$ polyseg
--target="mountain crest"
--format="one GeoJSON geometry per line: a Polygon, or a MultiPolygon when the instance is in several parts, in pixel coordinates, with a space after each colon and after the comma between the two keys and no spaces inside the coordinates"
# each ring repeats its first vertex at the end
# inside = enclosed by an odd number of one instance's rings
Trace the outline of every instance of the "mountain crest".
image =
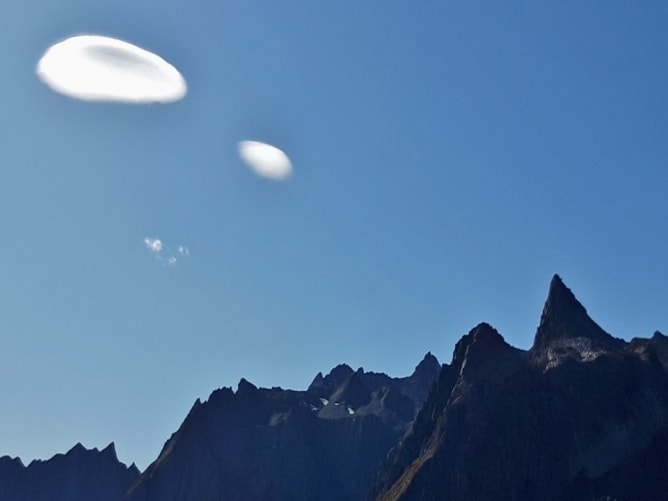
{"type": "Polygon", "coordinates": [[[539,326],[536,333],[532,350],[542,350],[553,344],[576,338],[585,338],[595,343],[606,344],[616,339],[607,333],[593,320],[589,316],[586,310],[559,276],[555,274],[551,281],[548,296],[542,312],[539,326]]]}
{"type": "Polygon", "coordinates": [[[459,369],[466,359],[469,349],[475,344],[475,351],[489,351],[494,349],[494,347],[507,346],[503,338],[494,327],[485,322],[481,322],[460,339],[456,345],[453,354],[452,365],[459,369]]]}
{"type": "Polygon", "coordinates": [[[329,398],[332,392],[347,380],[354,372],[352,368],[346,364],[340,364],[333,368],[327,376],[323,376],[320,371],[309,386],[307,391],[323,398],[329,398]]]}
{"type": "Polygon", "coordinates": [[[431,374],[440,372],[441,365],[436,357],[429,351],[424,357],[420,363],[415,367],[414,375],[431,374]]]}
{"type": "Polygon", "coordinates": [[[238,384],[237,391],[237,396],[242,395],[254,394],[258,389],[256,386],[244,378],[241,378],[238,384]]]}

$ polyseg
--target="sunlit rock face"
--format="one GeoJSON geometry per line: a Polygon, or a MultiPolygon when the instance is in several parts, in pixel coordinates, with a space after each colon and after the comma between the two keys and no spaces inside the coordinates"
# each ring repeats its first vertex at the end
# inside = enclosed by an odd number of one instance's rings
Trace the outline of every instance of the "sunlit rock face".
{"type": "Polygon", "coordinates": [[[488,324],[481,324],[464,337],[455,348],[452,363],[444,367],[438,382],[415,421],[411,432],[391,453],[376,480],[371,498],[380,501],[424,501],[436,499],[492,499],[557,501],[566,499],[574,501],[668,499],[668,376],[665,360],[666,337],[657,332],[651,339],[634,339],[630,344],[609,335],[595,323],[558,276],[554,276],[532,349],[525,351],[512,348],[488,324]]]}
{"type": "Polygon", "coordinates": [[[278,148],[269,144],[257,141],[246,140],[238,143],[239,154],[241,158],[253,172],[260,176],[272,179],[279,180],[286,178],[292,173],[292,163],[286,154],[278,148]]]}
{"type": "Polygon", "coordinates": [[[176,68],[156,54],[124,41],[104,36],[92,35],[80,35],[68,38],[49,47],[37,64],[36,73],[43,82],[56,92],[79,100],[133,103],[166,103],[180,100],[187,94],[187,83],[176,68]]]}

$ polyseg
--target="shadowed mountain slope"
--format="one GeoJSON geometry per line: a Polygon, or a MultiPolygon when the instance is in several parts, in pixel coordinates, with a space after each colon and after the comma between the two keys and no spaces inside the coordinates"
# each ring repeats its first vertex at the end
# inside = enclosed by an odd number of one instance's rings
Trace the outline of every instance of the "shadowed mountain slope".
{"type": "Polygon", "coordinates": [[[26,468],[19,458],[0,457],[0,501],[118,501],[141,474],[134,464],[129,467],[118,461],[113,443],[101,451],[97,449],[87,450],[79,443],[65,454],[58,454],[46,461],[34,460],[26,468]]]}
{"type": "Polygon", "coordinates": [[[481,500],[529,500],[668,499],[668,374],[666,370],[666,338],[657,332],[651,340],[635,339],[630,344],[609,335],[596,324],[558,276],[554,276],[532,349],[526,352],[510,347],[494,329],[482,323],[456,344],[452,363],[443,367],[438,384],[417,417],[412,431],[392,452],[375,482],[372,497],[380,501],[452,499],[481,500]]]}
{"type": "Polygon", "coordinates": [[[128,496],[130,501],[185,500],[362,500],[366,498],[369,485],[392,446],[406,433],[440,370],[440,363],[428,353],[412,375],[406,378],[391,378],[383,374],[353,370],[345,365],[338,366],[325,376],[319,373],[306,391],[257,388],[242,378],[235,393],[227,387],[214,391],[206,402],[197,401],[180,428],[167,442],[158,458],[143,474],[128,496]]]}
{"type": "Polygon", "coordinates": [[[340,365],[325,375],[319,372],[306,391],[259,388],[242,378],[235,393],[231,388],[218,389],[204,402],[196,401],[183,423],[165,444],[158,458],[140,475],[136,468],[119,463],[112,445],[101,451],[85,449],[80,445],[47,461],[34,461],[26,468],[19,459],[0,457],[0,500],[204,501],[363,500],[389,501],[476,500],[588,501],[668,500],[668,338],[658,331],[650,338],[635,338],[628,342],[612,337],[596,324],[565,284],[554,275],[531,350],[512,348],[490,324],[480,323],[456,343],[450,364],[441,365],[429,352],[410,377],[397,378],[340,365]]]}

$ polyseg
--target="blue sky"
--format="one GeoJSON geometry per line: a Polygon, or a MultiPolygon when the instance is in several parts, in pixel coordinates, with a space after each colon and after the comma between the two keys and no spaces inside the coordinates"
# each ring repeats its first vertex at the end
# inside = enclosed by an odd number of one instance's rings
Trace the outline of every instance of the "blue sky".
{"type": "Polygon", "coordinates": [[[596,319],[611,334],[628,339],[668,330],[668,223],[668,62],[668,3],[657,2],[433,2],[157,2],[16,1],[1,7],[0,166],[0,453],[32,460],[68,450],[77,441],[96,448],[115,440],[120,459],[146,467],[185,416],[194,400],[244,377],[259,385],[304,389],[315,374],[342,362],[398,376],[408,375],[428,350],[449,363],[454,343],[480,320],[492,323],[515,347],[530,347],[552,273],[559,273],[596,319]],[[35,76],[36,63],[49,45],[81,32],[114,36],[155,52],[177,67],[189,84],[186,98],[171,105],[132,105],[82,102],[54,93],[35,76]],[[258,177],[238,158],[238,141],[261,140],[282,148],[292,160],[294,173],[282,182],[258,177]],[[191,250],[171,267],[157,260],[144,244],[146,238],[158,238],[175,254],[180,244],[191,250]]]}

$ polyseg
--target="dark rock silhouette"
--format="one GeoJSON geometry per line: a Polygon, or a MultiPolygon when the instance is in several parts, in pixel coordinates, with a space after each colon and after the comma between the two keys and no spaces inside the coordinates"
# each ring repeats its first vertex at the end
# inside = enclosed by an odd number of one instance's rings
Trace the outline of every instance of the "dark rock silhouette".
{"type": "Polygon", "coordinates": [[[532,349],[534,351],[567,349],[576,345],[593,349],[618,348],[624,344],[623,340],[615,339],[607,333],[590,318],[585,309],[557,274],[551,280],[548,296],[542,313],[532,349]]]}
{"type": "Polygon", "coordinates": [[[417,417],[411,433],[396,446],[374,484],[371,498],[379,500],[425,500],[444,499],[489,500],[635,500],[668,499],[668,374],[666,370],[666,337],[657,332],[650,340],[635,339],[630,344],[609,335],[594,322],[558,276],[554,276],[532,349],[526,352],[509,347],[494,329],[482,323],[457,343],[451,364],[444,366],[437,385],[417,417]]]}
{"type": "Polygon", "coordinates": [[[450,364],[441,365],[429,352],[408,378],[395,378],[339,364],[328,375],[318,374],[306,391],[259,388],[242,378],[235,393],[230,387],[214,391],[206,402],[196,401],[182,425],[165,444],[158,458],[140,475],[136,467],[119,464],[112,444],[102,451],[85,449],[79,444],[66,454],[25,466],[19,459],[0,457],[0,500],[204,501],[227,500],[391,501],[474,500],[590,501],[668,500],[668,338],[658,331],[650,338],[635,338],[628,342],[612,337],[596,324],[565,284],[554,275],[531,350],[513,349],[490,324],[481,323],[457,341],[450,364]]]}
{"type": "Polygon", "coordinates": [[[369,486],[390,449],[408,430],[440,370],[440,363],[429,353],[409,378],[397,378],[340,365],[325,376],[318,374],[306,391],[258,388],[242,379],[236,392],[228,388],[217,390],[203,403],[197,401],[182,425],[166,444],[158,458],[142,475],[127,497],[128,501],[181,500],[362,500],[366,498],[369,486]]]}
{"type": "Polygon", "coordinates": [[[58,454],[46,461],[34,460],[26,468],[20,459],[6,456],[0,458],[0,501],[119,501],[132,484],[138,479],[140,473],[134,464],[129,467],[118,461],[113,443],[101,451],[97,449],[89,450],[78,444],[65,454],[58,454]]]}

